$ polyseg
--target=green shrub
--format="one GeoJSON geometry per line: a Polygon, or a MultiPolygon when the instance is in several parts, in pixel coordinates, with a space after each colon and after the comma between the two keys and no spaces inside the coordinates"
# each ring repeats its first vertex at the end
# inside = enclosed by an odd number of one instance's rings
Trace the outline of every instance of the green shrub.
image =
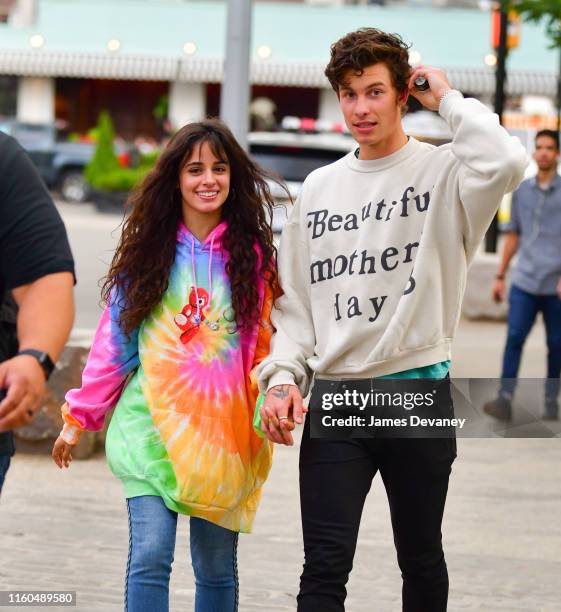
{"type": "Polygon", "coordinates": [[[169,104],[169,95],[164,93],[158,100],[153,110],[153,115],[158,121],[162,121],[168,116],[169,104]]]}
{"type": "Polygon", "coordinates": [[[139,167],[133,168],[121,168],[113,147],[114,131],[111,119],[108,113],[104,111],[99,116],[98,125],[94,129],[97,136],[97,141],[94,155],[86,167],[84,173],[86,179],[95,190],[108,192],[119,191],[128,191],[135,187],[154,166],[160,153],[156,151],[141,156],[139,167]]]}
{"type": "Polygon", "coordinates": [[[153,168],[155,165],[159,156],[160,156],[161,152],[160,150],[156,150],[150,153],[142,154],[140,159],[139,166],[140,168],[144,168],[149,170],[153,168]]]}
{"type": "Polygon", "coordinates": [[[89,140],[93,142],[97,142],[99,138],[99,128],[100,127],[96,126],[87,131],[86,135],[89,140]]]}
{"type": "Polygon", "coordinates": [[[129,191],[135,187],[144,177],[150,169],[146,167],[139,167],[134,169],[128,168],[118,168],[106,173],[98,178],[94,187],[97,191],[129,191]]]}
{"type": "Polygon", "coordinates": [[[114,135],[113,125],[109,114],[105,111],[100,113],[96,129],[98,137],[94,154],[84,171],[84,176],[94,189],[107,190],[102,185],[106,184],[107,176],[120,169],[119,163],[113,147],[114,135]]]}

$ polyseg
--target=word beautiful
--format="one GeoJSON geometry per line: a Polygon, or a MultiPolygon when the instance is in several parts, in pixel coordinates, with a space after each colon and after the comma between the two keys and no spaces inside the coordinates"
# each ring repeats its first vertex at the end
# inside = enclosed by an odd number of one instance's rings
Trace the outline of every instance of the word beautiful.
{"type": "MultiPolygon", "coordinates": [[[[362,223],[371,222],[389,223],[392,218],[407,218],[413,213],[423,213],[427,211],[430,203],[430,192],[426,192],[421,195],[415,193],[415,187],[409,186],[404,191],[400,200],[382,199],[376,203],[370,202],[362,207],[360,214],[350,213],[344,216],[339,214],[330,214],[328,209],[319,209],[306,214],[309,219],[307,227],[311,230],[311,240],[317,240],[328,234],[341,231],[348,232],[357,231],[362,223]]],[[[332,258],[313,260],[310,266],[311,286],[340,276],[367,275],[375,274],[379,271],[392,272],[401,264],[414,264],[413,252],[419,245],[418,241],[407,243],[401,247],[389,246],[380,251],[375,255],[365,249],[360,252],[356,250],[348,254],[339,254],[332,258]]],[[[368,319],[371,323],[377,320],[388,295],[370,297],[368,307],[373,313],[368,319]]],[[[346,299],[346,314],[349,319],[363,315],[358,297],[351,296],[346,299]]],[[[340,293],[336,293],[334,297],[335,320],[339,321],[343,317],[345,305],[340,293]]],[[[415,289],[415,281],[411,273],[402,295],[409,295],[415,289]]]]}

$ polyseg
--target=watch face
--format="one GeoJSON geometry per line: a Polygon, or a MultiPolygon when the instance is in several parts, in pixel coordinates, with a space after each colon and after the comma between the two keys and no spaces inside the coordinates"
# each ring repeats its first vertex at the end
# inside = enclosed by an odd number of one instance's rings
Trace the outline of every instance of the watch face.
{"type": "Polygon", "coordinates": [[[47,353],[45,352],[44,352],[40,354],[39,360],[41,364],[49,376],[51,372],[52,372],[54,368],[54,364],[47,353]]]}
{"type": "Polygon", "coordinates": [[[47,378],[48,378],[54,369],[55,366],[50,357],[46,352],[33,349],[26,349],[19,352],[18,354],[23,355],[28,355],[32,356],[36,358],[43,369],[47,378]]]}

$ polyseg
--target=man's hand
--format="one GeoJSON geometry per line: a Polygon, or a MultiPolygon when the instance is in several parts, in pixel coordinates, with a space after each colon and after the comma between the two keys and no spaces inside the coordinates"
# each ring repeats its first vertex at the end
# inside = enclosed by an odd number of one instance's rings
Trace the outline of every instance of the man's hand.
{"type": "Polygon", "coordinates": [[[413,71],[410,77],[408,85],[409,89],[409,94],[416,98],[427,110],[438,111],[441,99],[444,94],[452,88],[448,81],[445,72],[439,69],[425,66],[418,66],[413,71]],[[420,91],[415,88],[414,81],[419,77],[425,77],[428,81],[430,88],[424,91],[420,91]]]}
{"type": "Polygon", "coordinates": [[[493,287],[492,294],[493,299],[495,303],[500,303],[504,301],[506,293],[506,287],[504,279],[496,279],[493,287]]]}
{"type": "Polygon", "coordinates": [[[72,459],[71,453],[73,445],[67,443],[60,435],[55,442],[53,448],[52,453],[52,457],[57,466],[62,469],[64,467],[68,468],[72,459]]]}
{"type": "Polygon", "coordinates": [[[34,357],[27,355],[21,355],[0,363],[0,388],[7,391],[6,397],[0,403],[0,432],[6,431],[29,424],[32,420],[34,413],[38,408],[42,399],[45,388],[45,374],[39,363],[34,357]]]}
{"type": "Polygon", "coordinates": [[[291,446],[294,444],[291,432],[295,427],[295,424],[301,424],[303,421],[303,415],[307,412],[307,408],[303,406],[303,400],[300,391],[296,385],[278,385],[270,389],[267,393],[260,411],[262,423],[262,430],[269,440],[277,443],[291,446]]]}

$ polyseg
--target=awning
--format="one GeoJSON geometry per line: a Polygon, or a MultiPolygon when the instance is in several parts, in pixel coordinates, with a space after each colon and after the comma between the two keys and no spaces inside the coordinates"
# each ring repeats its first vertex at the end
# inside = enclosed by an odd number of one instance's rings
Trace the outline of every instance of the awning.
{"type": "MultiPolygon", "coordinates": [[[[121,53],[79,53],[44,51],[13,50],[0,52],[0,73],[13,75],[159,81],[206,82],[220,82],[223,74],[223,62],[221,58],[210,58],[177,56],[138,55],[121,53]]],[[[252,84],[328,88],[328,83],[323,73],[324,65],[316,62],[278,62],[268,60],[252,61],[250,76],[252,84]]],[[[512,71],[508,74],[506,89],[511,96],[525,94],[555,96],[557,89],[557,76],[556,72],[512,71]]],[[[469,68],[454,68],[447,70],[451,84],[462,91],[477,95],[493,95],[495,88],[495,70],[487,67],[469,68]]]]}
{"type": "MultiPolygon", "coordinates": [[[[557,76],[556,72],[520,71],[508,71],[505,89],[509,95],[534,95],[555,96],[557,89],[557,76]]],[[[473,69],[467,68],[452,68],[447,71],[451,84],[462,91],[480,95],[492,95],[495,91],[495,72],[493,68],[477,68],[473,69]]]]}

